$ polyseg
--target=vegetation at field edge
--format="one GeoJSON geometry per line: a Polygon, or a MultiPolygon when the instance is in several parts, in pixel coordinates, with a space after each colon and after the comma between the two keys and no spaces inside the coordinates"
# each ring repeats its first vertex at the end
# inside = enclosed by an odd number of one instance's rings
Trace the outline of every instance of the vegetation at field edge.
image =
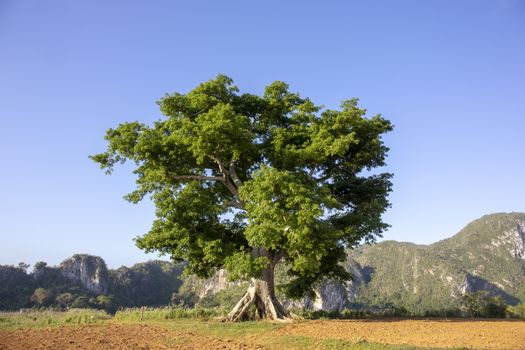
{"type": "Polygon", "coordinates": [[[216,318],[225,316],[227,312],[220,309],[202,308],[175,308],[171,307],[159,308],[146,308],[127,308],[119,310],[115,314],[114,319],[120,321],[144,321],[153,320],[160,321],[164,320],[183,319],[187,318],[194,319],[207,320],[211,318],[216,318]]]}
{"type": "Polygon", "coordinates": [[[68,311],[57,311],[47,310],[43,311],[33,310],[26,312],[0,312],[0,329],[5,328],[18,328],[43,327],[65,325],[75,325],[99,323],[106,320],[110,320],[112,316],[101,310],[85,309],[72,309],[68,311]]]}

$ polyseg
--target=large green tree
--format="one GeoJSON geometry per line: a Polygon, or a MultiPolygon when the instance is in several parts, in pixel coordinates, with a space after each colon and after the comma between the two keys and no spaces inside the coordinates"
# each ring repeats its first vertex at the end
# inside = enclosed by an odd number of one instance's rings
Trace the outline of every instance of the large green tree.
{"type": "Polygon", "coordinates": [[[124,197],[135,204],[150,194],[156,208],[156,218],[149,232],[136,239],[137,247],[170,255],[175,261],[186,260],[189,271],[203,277],[210,276],[218,269],[225,268],[233,279],[252,279],[252,285],[227,318],[234,321],[244,318],[250,305],[255,304],[257,318],[286,319],[291,315],[275,297],[274,268],[281,262],[287,262],[290,278],[285,290],[289,296],[298,297],[312,292],[316,284],[324,278],[347,280],[351,277],[340,264],[346,257],[345,251],[364,241],[373,241],[387,226],[380,217],[389,205],[387,196],[391,188],[391,173],[373,173],[374,168],[383,166],[388,149],[380,137],[392,129],[391,123],[379,115],[367,118],[355,99],[342,101],[340,110],[324,109],[290,91],[287,84],[277,81],[266,87],[262,96],[240,92],[229,77],[221,75],[201,84],[186,94],[176,93],[164,96],[158,103],[165,117],[150,126],[137,122],[124,123],[106,133],[107,151],[90,157],[110,174],[115,164],[134,161],[137,189],[124,197]]]}

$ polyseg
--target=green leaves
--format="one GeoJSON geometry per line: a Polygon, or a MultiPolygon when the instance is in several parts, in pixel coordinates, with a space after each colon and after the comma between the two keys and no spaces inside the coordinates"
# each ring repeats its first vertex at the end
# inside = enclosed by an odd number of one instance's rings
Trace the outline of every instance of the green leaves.
{"type": "Polygon", "coordinates": [[[252,255],[251,250],[241,246],[239,251],[233,253],[225,258],[224,265],[228,272],[228,279],[233,281],[238,280],[247,280],[250,278],[256,278],[260,276],[262,270],[270,264],[270,260],[266,256],[255,257],[252,255]]]}
{"type": "Polygon", "coordinates": [[[289,171],[280,171],[274,168],[264,166],[259,170],[255,172],[252,179],[244,184],[240,191],[240,195],[247,211],[248,225],[245,232],[246,237],[251,246],[262,246],[274,250],[281,248],[289,248],[308,239],[313,233],[319,219],[323,213],[321,206],[327,199],[322,197],[322,193],[317,193],[319,189],[311,182],[302,180],[289,171]]]}
{"type": "Polygon", "coordinates": [[[207,112],[200,115],[196,118],[194,123],[190,125],[188,132],[195,135],[189,144],[189,147],[199,164],[203,164],[206,158],[210,156],[219,159],[239,159],[244,150],[250,150],[254,137],[249,128],[249,122],[247,117],[242,115],[237,114],[231,105],[219,103],[207,112]]]}
{"type": "Polygon", "coordinates": [[[119,163],[125,163],[126,159],[137,160],[136,157],[135,148],[140,134],[145,126],[137,122],[121,124],[117,129],[109,129],[106,133],[105,139],[109,141],[108,149],[107,152],[91,156],[89,157],[94,161],[99,163],[102,169],[106,169],[106,173],[111,174],[114,164],[119,163]]]}
{"type": "Polygon", "coordinates": [[[150,127],[136,122],[122,124],[106,133],[107,151],[90,157],[110,173],[115,164],[130,160],[136,164],[137,188],[125,198],[135,203],[150,194],[155,204],[157,217],[148,233],[136,240],[138,246],[148,251],[158,251],[189,262],[188,269],[200,275],[207,275],[224,266],[237,278],[254,277],[262,269],[285,259],[291,267],[295,292],[305,292],[324,276],[349,278],[337,264],[345,258],[344,248],[354,246],[363,239],[371,241],[387,227],[381,220],[381,215],[389,205],[387,198],[391,188],[390,174],[366,176],[364,171],[384,165],[387,150],[381,139],[382,134],[392,130],[391,124],[380,116],[365,118],[366,110],[359,108],[357,99],[342,101],[341,110],[323,110],[308,99],[291,92],[287,84],[277,81],[269,85],[262,96],[241,93],[229,77],[221,75],[201,84],[186,94],[176,93],[164,96],[158,103],[165,117],[150,127]],[[259,257],[250,253],[262,248],[268,256],[259,257]]]}

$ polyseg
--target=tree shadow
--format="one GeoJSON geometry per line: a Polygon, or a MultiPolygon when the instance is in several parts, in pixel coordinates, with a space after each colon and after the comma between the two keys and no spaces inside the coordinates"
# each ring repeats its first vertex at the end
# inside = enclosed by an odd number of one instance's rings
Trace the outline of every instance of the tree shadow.
{"type": "Polygon", "coordinates": [[[520,301],[519,299],[509,294],[502,289],[498,286],[492,283],[487,280],[477,276],[467,273],[465,279],[466,284],[467,282],[467,289],[466,291],[471,293],[481,291],[486,291],[490,297],[500,296],[507,304],[514,305],[518,304],[520,301]]]}

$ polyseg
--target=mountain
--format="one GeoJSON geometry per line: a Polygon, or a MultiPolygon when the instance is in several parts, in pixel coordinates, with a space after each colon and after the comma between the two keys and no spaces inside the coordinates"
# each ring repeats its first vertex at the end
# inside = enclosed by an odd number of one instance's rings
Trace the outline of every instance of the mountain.
{"type": "Polygon", "coordinates": [[[49,266],[44,262],[36,263],[31,273],[27,271],[28,265],[22,263],[17,266],[0,266],[0,310],[14,310],[33,306],[76,307],[92,307],[105,309],[112,311],[119,307],[148,306],[161,306],[169,304],[173,293],[177,292],[183,281],[179,278],[185,265],[155,260],[137,264],[131,267],[121,267],[115,270],[108,269],[102,258],[85,254],[76,254],[56,266],[49,266]]]}
{"type": "MultiPolygon", "coordinates": [[[[525,301],[525,213],[499,213],[484,216],[472,222],[451,238],[429,245],[421,245],[392,241],[385,241],[377,244],[362,246],[355,250],[348,252],[348,258],[344,265],[353,277],[353,281],[345,284],[334,281],[325,281],[317,287],[315,300],[306,299],[299,301],[284,300],[287,305],[310,308],[316,310],[340,310],[346,308],[370,308],[391,305],[402,307],[415,314],[421,314],[433,310],[445,310],[459,307],[462,295],[479,291],[485,291],[491,296],[500,296],[507,303],[513,305],[525,301]]],[[[244,286],[226,282],[224,271],[210,279],[200,284],[192,280],[186,280],[182,287],[183,291],[192,289],[202,300],[209,302],[215,295],[227,300],[228,289],[233,289],[236,295],[244,286]]],[[[281,278],[281,283],[286,281],[281,278]]]]}
{"type": "Polygon", "coordinates": [[[361,278],[356,279],[354,287],[356,293],[347,296],[349,302],[365,305],[378,305],[392,303],[417,313],[427,310],[440,310],[458,306],[462,295],[468,292],[485,291],[494,296],[501,296],[509,305],[525,301],[525,213],[498,213],[484,216],[472,222],[451,238],[429,245],[419,245],[389,241],[370,246],[364,246],[350,253],[349,260],[360,267],[361,278]]]}
{"type": "Polygon", "coordinates": [[[131,267],[127,267],[123,266],[115,270],[109,270],[109,294],[113,295],[116,303],[120,306],[164,306],[171,302],[171,298],[173,293],[177,292],[182,283],[181,276],[184,268],[184,264],[175,264],[165,261],[154,260],[136,264],[131,267]]]}
{"type": "MultiPolygon", "coordinates": [[[[85,254],[77,254],[63,261],[58,268],[62,276],[71,282],[75,282],[82,286],[91,292],[98,295],[101,294],[103,295],[108,293],[108,284],[109,286],[108,271],[105,263],[102,258],[85,254]]],[[[33,272],[38,275],[37,269],[33,272]]]]}
{"type": "MultiPolygon", "coordinates": [[[[525,303],[525,213],[499,213],[484,216],[472,222],[451,238],[427,245],[389,241],[363,246],[348,252],[348,258],[343,266],[353,275],[353,281],[345,284],[335,281],[325,281],[316,287],[316,299],[288,300],[279,295],[286,305],[316,310],[340,310],[346,308],[380,308],[390,305],[402,307],[415,314],[458,308],[463,294],[484,291],[493,296],[500,296],[507,304],[525,303]]],[[[0,309],[14,309],[33,306],[56,306],[99,307],[113,310],[122,306],[161,306],[171,302],[187,306],[198,305],[208,307],[220,306],[227,308],[234,305],[246,290],[247,282],[228,282],[225,271],[219,271],[212,278],[205,280],[182,275],[184,264],[175,264],[163,261],[151,261],[113,270],[107,268],[103,258],[82,254],[76,254],[56,267],[51,267],[43,262],[36,263],[31,274],[26,271],[28,265],[10,266],[0,266],[0,309]]],[[[277,285],[286,282],[284,265],[276,274],[277,285]]]]}

